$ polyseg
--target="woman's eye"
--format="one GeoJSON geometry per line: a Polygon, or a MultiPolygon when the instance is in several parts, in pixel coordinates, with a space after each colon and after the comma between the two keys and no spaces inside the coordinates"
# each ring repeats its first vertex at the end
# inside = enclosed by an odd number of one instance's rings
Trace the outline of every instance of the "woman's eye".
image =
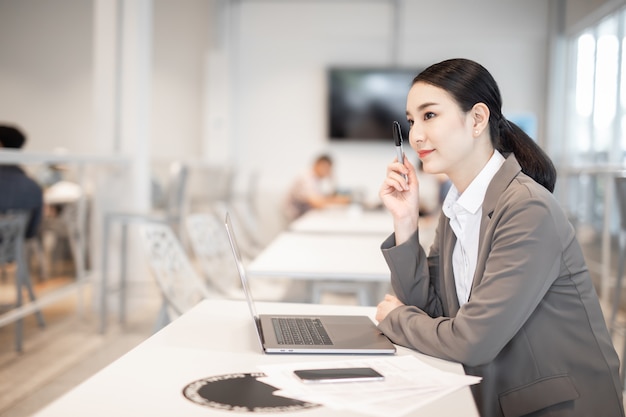
{"type": "Polygon", "coordinates": [[[432,118],[436,116],[435,115],[433,112],[426,112],[424,115],[424,120],[427,120],[432,118]]]}
{"type": "Polygon", "coordinates": [[[407,122],[410,128],[411,127],[412,127],[414,123],[414,121],[412,120],[407,120],[407,122]]]}

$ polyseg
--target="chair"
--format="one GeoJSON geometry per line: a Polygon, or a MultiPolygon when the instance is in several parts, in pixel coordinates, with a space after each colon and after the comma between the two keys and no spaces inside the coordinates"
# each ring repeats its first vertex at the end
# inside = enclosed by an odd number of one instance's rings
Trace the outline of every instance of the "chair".
{"type": "MultiPolygon", "coordinates": [[[[188,215],[186,220],[187,232],[194,257],[198,264],[202,275],[209,287],[214,289],[223,297],[231,299],[241,299],[245,298],[224,225],[220,215],[210,212],[200,212],[188,215]]],[[[299,290],[290,279],[276,277],[250,281],[250,283],[256,300],[273,301],[284,300],[294,292],[299,290]]],[[[249,259],[244,258],[244,263],[249,259]]]]}
{"type": "MultiPolygon", "coordinates": [[[[22,211],[14,211],[0,215],[0,265],[3,269],[8,263],[16,263],[15,279],[16,287],[16,301],[15,305],[18,309],[23,303],[23,289],[25,288],[31,301],[35,301],[36,299],[32,286],[25,254],[25,231],[29,216],[28,212],[22,211]]],[[[22,352],[23,326],[23,318],[16,319],[16,351],[22,352]]],[[[40,327],[45,327],[45,322],[41,311],[37,310],[35,314],[40,327]]]]}
{"type": "Polygon", "coordinates": [[[60,241],[68,241],[71,256],[79,279],[83,278],[84,273],[86,266],[86,257],[85,246],[87,242],[85,227],[86,223],[81,215],[80,201],[69,201],[60,205],[60,214],[57,216],[44,218],[42,225],[42,235],[41,239],[47,265],[54,265],[54,259],[53,252],[51,248],[57,246],[60,241]]]}
{"type": "Polygon", "coordinates": [[[260,253],[264,246],[261,241],[258,231],[258,224],[254,219],[249,211],[242,205],[235,202],[215,201],[212,207],[212,211],[221,219],[225,218],[226,213],[230,213],[231,219],[239,232],[239,242],[241,251],[243,255],[249,258],[254,258],[260,253]]]}
{"type": "Polygon", "coordinates": [[[158,223],[146,223],[141,226],[141,235],[146,256],[151,270],[156,281],[162,296],[162,304],[155,325],[155,330],[159,330],[170,322],[174,318],[179,316],[190,309],[203,299],[215,297],[197,274],[190,262],[181,244],[169,225],[158,223]]]}
{"type": "Polygon", "coordinates": [[[202,212],[188,215],[186,219],[187,234],[193,253],[206,282],[224,296],[228,298],[242,298],[243,294],[237,272],[234,267],[231,250],[223,224],[211,213],[202,212]]]}
{"type": "Polygon", "coordinates": [[[182,222],[186,209],[186,192],[189,169],[185,164],[178,162],[173,162],[170,167],[165,210],[141,213],[142,212],[110,212],[105,214],[103,227],[101,284],[100,299],[100,330],[103,334],[106,330],[106,323],[108,311],[107,305],[108,281],[109,242],[111,230],[114,223],[119,223],[121,227],[120,259],[119,314],[121,323],[125,321],[126,307],[126,297],[127,237],[128,225],[132,223],[158,222],[168,225],[175,232],[177,237],[182,240],[183,227],[182,222]]]}

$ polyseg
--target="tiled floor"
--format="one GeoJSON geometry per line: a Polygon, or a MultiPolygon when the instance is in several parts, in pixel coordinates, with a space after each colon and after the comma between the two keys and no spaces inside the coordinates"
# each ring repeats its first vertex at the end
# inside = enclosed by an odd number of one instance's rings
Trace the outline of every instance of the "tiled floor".
{"type": "Polygon", "coordinates": [[[78,384],[138,344],[151,334],[158,305],[145,303],[146,308],[134,313],[127,324],[123,327],[112,321],[108,332],[104,335],[98,334],[98,316],[90,309],[83,309],[79,312],[77,296],[70,296],[44,309],[43,313],[47,323],[45,329],[39,329],[33,316],[25,318],[24,346],[23,353],[19,354],[14,351],[15,332],[13,324],[0,329],[0,415],[4,417],[28,417],[43,406],[78,384]]]}
{"type": "MultiPolygon", "coordinates": [[[[151,334],[159,303],[158,296],[142,299],[142,308],[130,314],[126,325],[122,326],[111,320],[109,330],[103,335],[98,333],[98,317],[90,306],[77,314],[78,298],[72,296],[44,309],[47,326],[44,330],[37,327],[34,317],[27,317],[25,325],[24,353],[18,355],[14,350],[14,328],[11,324],[0,329],[0,417],[29,417],[39,409],[81,382],[137,345],[151,334]]],[[[586,255],[591,263],[600,258],[597,241],[584,245],[586,255]]],[[[337,295],[326,298],[323,302],[334,303],[355,303],[354,297],[337,295]]],[[[620,356],[624,337],[616,334],[615,343],[620,356]]],[[[46,285],[59,285],[65,282],[61,279],[46,285]]],[[[0,282],[0,294],[6,294],[2,287],[0,282]]],[[[87,301],[91,296],[87,290],[87,301]]],[[[0,304],[5,302],[0,298],[0,304]]]]}

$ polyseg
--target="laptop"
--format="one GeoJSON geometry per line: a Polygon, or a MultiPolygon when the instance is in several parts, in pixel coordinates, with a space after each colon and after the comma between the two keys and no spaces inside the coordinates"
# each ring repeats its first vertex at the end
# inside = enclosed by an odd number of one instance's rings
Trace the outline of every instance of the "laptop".
{"type": "Polygon", "coordinates": [[[376,326],[368,316],[342,315],[277,315],[257,314],[254,300],[250,288],[246,272],[235,237],[229,213],[226,213],[225,226],[246,299],[253,319],[259,342],[263,351],[267,353],[362,354],[392,354],[396,352],[396,348],[390,341],[376,326]]]}

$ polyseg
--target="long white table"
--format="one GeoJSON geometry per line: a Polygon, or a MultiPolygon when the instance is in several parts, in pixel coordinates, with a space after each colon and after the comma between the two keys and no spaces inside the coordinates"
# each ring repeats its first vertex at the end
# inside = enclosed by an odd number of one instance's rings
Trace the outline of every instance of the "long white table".
{"type": "MultiPolygon", "coordinates": [[[[311,233],[349,234],[364,235],[374,235],[386,237],[393,232],[393,218],[386,209],[366,210],[355,207],[335,207],[324,209],[314,209],[307,212],[295,220],[289,225],[288,230],[292,232],[311,233]]],[[[438,214],[420,217],[419,221],[420,233],[420,242],[427,252],[433,241],[438,218],[438,214]]]]}
{"type": "Polygon", "coordinates": [[[338,208],[316,209],[308,211],[300,217],[294,220],[289,226],[289,231],[299,232],[322,233],[345,233],[389,235],[393,230],[393,219],[389,213],[385,210],[367,210],[357,207],[342,207],[338,208]]]}
{"type": "Polygon", "coordinates": [[[285,277],[310,281],[312,285],[311,296],[312,302],[319,302],[323,291],[356,292],[362,305],[371,305],[379,301],[389,287],[390,273],[379,247],[385,236],[380,234],[312,233],[282,232],[248,265],[247,269],[252,278],[273,277],[285,277]]]}
{"type": "MultiPolygon", "coordinates": [[[[93,417],[133,417],[142,416],[159,417],[184,416],[188,417],[225,416],[238,416],[246,413],[225,411],[192,402],[183,395],[183,389],[191,383],[204,379],[219,380],[221,376],[260,372],[256,367],[261,364],[336,360],[355,357],[348,355],[270,355],[262,354],[253,329],[253,323],[246,304],[241,301],[212,300],[203,302],[131,351],[37,413],[36,417],[88,416],[93,417]]],[[[469,388],[463,388],[415,411],[409,416],[479,416],[469,388]]],[[[258,303],[257,308],[260,313],[329,314],[364,314],[372,317],[376,309],[369,307],[276,303],[258,303]]],[[[337,411],[324,407],[316,407],[305,410],[271,413],[272,415],[308,417],[359,416],[353,412],[337,411]]],[[[414,355],[440,369],[457,373],[463,373],[462,365],[429,357],[399,346],[397,355],[414,355]]],[[[240,392],[238,396],[247,396],[246,392],[240,392]]]]}
{"type": "Polygon", "coordinates": [[[282,232],[249,264],[248,269],[251,275],[286,276],[299,279],[342,279],[358,281],[381,282],[389,282],[389,269],[380,250],[380,246],[385,236],[381,235],[318,234],[282,232]]]}

